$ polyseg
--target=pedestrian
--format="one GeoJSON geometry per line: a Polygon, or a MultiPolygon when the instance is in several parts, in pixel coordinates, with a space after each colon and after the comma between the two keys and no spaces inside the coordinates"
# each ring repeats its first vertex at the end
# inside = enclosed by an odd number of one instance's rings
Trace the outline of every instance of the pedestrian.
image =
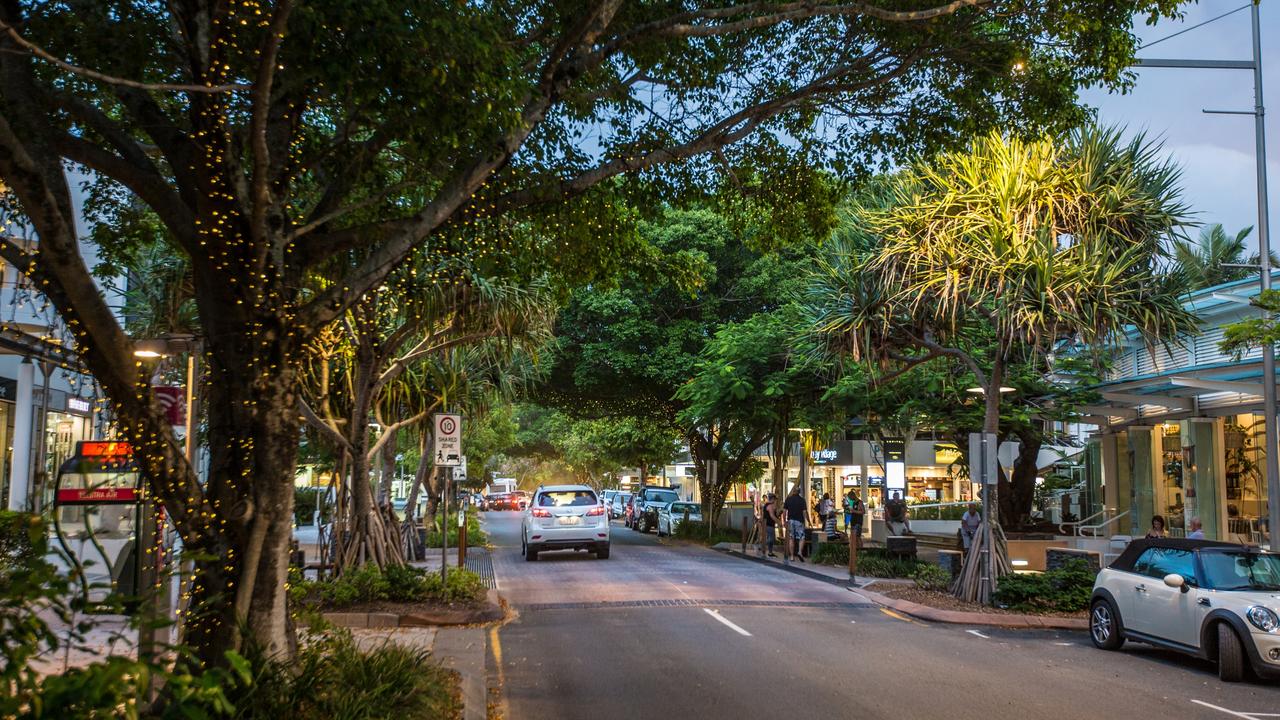
{"type": "Polygon", "coordinates": [[[1187,539],[1207,539],[1202,527],[1201,519],[1197,516],[1193,516],[1189,521],[1187,539]]]}
{"type": "Polygon", "coordinates": [[[963,547],[966,552],[970,550],[974,539],[982,523],[982,517],[976,503],[970,503],[962,517],[960,529],[963,543],[963,547]]]}
{"type": "Polygon", "coordinates": [[[824,493],[819,503],[820,513],[827,540],[832,540],[837,537],[835,504],[829,493],[824,493]]]}
{"type": "Polygon", "coordinates": [[[777,528],[780,521],[775,493],[769,493],[765,504],[763,510],[765,521],[765,532],[767,555],[770,557],[777,557],[774,552],[774,548],[776,544],[777,528]]]}
{"type": "Polygon", "coordinates": [[[892,497],[885,505],[887,527],[891,535],[903,535],[911,533],[907,515],[907,504],[901,497],[900,493],[895,491],[892,497]]]}
{"type": "Polygon", "coordinates": [[[1164,517],[1160,515],[1153,515],[1151,522],[1151,528],[1145,536],[1146,538],[1153,539],[1161,538],[1165,537],[1165,528],[1166,522],[1164,517]]]}
{"type": "Polygon", "coordinates": [[[852,533],[860,547],[860,540],[862,535],[863,521],[866,511],[866,507],[857,494],[856,490],[851,489],[845,499],[846,532],[852,533]]]}
{"type": "Polygon", "coordinates": [[[793,551],[796,558],[803,562],[803,553],[805,549],[806,531],[808,523],[808,509],[799,485],[793,487],[784,504],[784,509],[788,530],[793,540],[793,545],[786,550],[793,551]]]}

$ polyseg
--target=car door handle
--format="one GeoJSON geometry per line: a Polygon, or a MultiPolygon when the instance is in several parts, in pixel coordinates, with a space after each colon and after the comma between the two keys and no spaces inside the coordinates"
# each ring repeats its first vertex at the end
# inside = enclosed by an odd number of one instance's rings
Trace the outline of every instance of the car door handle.
{"type": "Polygon", "coordinates": [[[1198,604],[1206,607],[1210,607],[1211,603],[1209,599],[1203,597],[1198,599],[1198,604]]]}
{"type": "Polygon", "coordinates": [[[1147,587],[1143,584],[1135,586],[1135,591],[1138,592],[1143,593],[1147,592],[1147,587]]]}

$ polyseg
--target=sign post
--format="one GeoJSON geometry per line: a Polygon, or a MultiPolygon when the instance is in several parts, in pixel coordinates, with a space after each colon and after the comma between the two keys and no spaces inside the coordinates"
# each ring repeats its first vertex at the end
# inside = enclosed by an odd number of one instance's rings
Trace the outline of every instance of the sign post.
{"type": "MultiPolygon", "coordinates": [[[[461,415],[438,413],[433,415],[433,456],[436,473],[440,473],[440,468],[455,468],[463,466],[461,443],[461,415]]],[[[441,556],[441,581],[447,580],[448,552],[448,520],[447,515],[451,490],[450,483],[452,472],[444,473],[442,497],[441,534],[442,551],[441,556]]]]}

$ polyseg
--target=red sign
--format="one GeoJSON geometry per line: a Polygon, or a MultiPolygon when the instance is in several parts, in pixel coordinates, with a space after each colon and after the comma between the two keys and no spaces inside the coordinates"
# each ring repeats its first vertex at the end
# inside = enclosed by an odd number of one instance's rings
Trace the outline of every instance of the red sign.
{"type": "Polygon", "coordinates": [[[180,386],[153,386],[152,389],[155,397],[168,422],[172,426],[186,426],[186,393],[184,388],[180,386]]]}
{"type": "Polygon", "coordinates": [[[85,441],[78,444],[78,456],[89,458],[126,460],[131,458],[133,454],[132,445],[127,442],[105,441],[85,441]]]}
{"type": "Polygon", "coordinates": [[[62,489],[58,490],[56,500],[58,504],[67,505],[90,504],[120,504],[138,502],[138,489],[127,487],[104,487],[102,488],[92,488],[62,489]]]}

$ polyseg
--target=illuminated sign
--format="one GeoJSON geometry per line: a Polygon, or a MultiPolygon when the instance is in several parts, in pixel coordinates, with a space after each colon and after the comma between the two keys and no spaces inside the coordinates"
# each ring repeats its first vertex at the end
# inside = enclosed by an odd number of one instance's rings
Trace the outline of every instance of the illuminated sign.
{"type": "Polygon", "coordinates": [[[133,452],[131,444],[127,442],[107,441],[82,441],[77,444],[77,455],[87,458],[112,459],[126,460],[132,458],[133,452]]]}
{"type": "Polygon", "coordinates": [[[58,504],[65,505],[96,504],[120,504],[138,502],[138,492],[136,488],[128,487],[102,487],[95,488],[60,489],[57,493],[56,500],[58,504]]]}
{"type": "Polygon", "coordinates": [[[87,414],[91,412],[92,408],[92,403],[87,399],[75,397],[67,397],[67,410],[71,412],[83,413],[87,414]]]}
{"type": "Polygon", "coordinates": [[[961,457],[961,453],[959,449],[956,445],[948,443],[934,444],[935,465],[949,466],[957,462],[961,457]]]}

